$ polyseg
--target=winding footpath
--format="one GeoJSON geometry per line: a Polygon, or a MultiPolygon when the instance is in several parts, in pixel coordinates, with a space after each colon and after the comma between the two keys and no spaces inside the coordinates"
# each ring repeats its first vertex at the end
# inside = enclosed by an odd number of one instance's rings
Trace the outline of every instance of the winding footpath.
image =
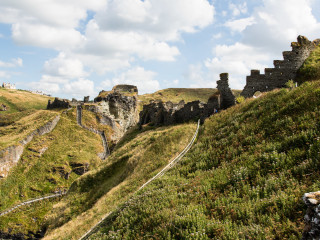
{"type": "Polygon", "coordinates": [[[16,209],[29,204],[40,201],[47,199],[58,197],[60,197],[66,194],[67,192],[68,191],[64,191],[55,194],[43,196],[38,198],[30,199],[15,206],[0,213],[0,217],[5,215],[15,210],[16,209]]]}
{"type": "Polygon", "coordinates": [[[110,151],[108,145],[107,139],[105,134],[104,131],[100,131],[92,128],[90,128],[82,124],[82,107],[81,105],[77,105],[77,122],[79,126],[87,130],[99,135],[101,137],[103,146],[104,148],[104,152],[99,154],[99,157],[103,160],[104,160],[110,155],[110,151]]]}
{"type": "MultiPolygon", "coordinates": [[[[197,128],[193,136],[193,137],[189,143],[181,153],[167,164],[160,172],[150,179],[139,188],[133,195],[137,194],[138,192],[144,188],[153,181],[158,178],[162,176],[170,169],[178,163],[182,158],[191,148],[197,137],[199,130],[200,124],[200,120],[198,120],[197,128]]],[[[81,240],[85,240],[87,239],[100,228],[105,220],[116,212],[121,210],[120,206],[116,210],[108,213],[95,225],[80,238],[78,239],[81,240]]],[[[130,198],[126,203],[130,202],[131,200],[130,198]]]]}

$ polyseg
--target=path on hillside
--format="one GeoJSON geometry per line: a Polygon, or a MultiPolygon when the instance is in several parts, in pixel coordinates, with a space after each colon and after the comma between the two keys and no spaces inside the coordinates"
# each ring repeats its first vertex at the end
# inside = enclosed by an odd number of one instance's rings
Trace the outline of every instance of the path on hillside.
{"type": "MultiPolygon", "coordinates": [[[[160,172],[150,179],[145,183],[135,192],[132,194],[134,195],[144,188],[153,181],[158,178],[162,176],[170,169],[178,163],[182,158],[191,148],[197,137],[199,130],[200,124],[200,120],[198,120],[197,128],[193,136],[193,137],[189,143],[180,154],[176,157],[160,171],[160,172]]],[[[121,211],[121,207],[118,207],[117,209],[113,211],[108,213],[95,225],[80,238],[78,239],[80,240],[84,240],[89,239],[90,236],[98,230],[103,223],[105,221],[116,212],[121,211]]],[[[124,205],[130,201],[131,201],[131,198],[125,202],[124,205]]]]}
{"type": "Polygon", "coordinates": [[[42,197],[30,199],[15,206],[0,213],[0,217],[5,215],[15,210],[16,209],[29,204],[40,201],[47,199],[58,197],[60,197],[66,194],[67,192],[66,190],[55,194],[43,196],[42,197]]]}
{"type": "Polygon", "coordinates": [[[110,151],[108,145],[107,139],[105,134],[104,131],[100,131],[83,125],[82,122],[82,107],[81,105],[77,105],[77,122],[79,126],[87,130],[99,135],[101,137],[103,146],[104,148],[104,152],[99,154],[99,157],[103,160],[104,160],[110,155],[110,151]]]}

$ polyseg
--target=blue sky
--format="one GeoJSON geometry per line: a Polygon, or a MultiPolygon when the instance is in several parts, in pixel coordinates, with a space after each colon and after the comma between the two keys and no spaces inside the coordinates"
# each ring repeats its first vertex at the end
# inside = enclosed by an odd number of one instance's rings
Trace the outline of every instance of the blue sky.
{"type": "Polygon", "coordinates": [[[231,88],[242,89],[245,84],[245,77],[250,73],[250,69],[259,69],[263,72],[264,67],[272,67],[273,59],[282,59],[282,51],[290,50],[290,43],[296,40],[298,35],[304,35],[313,40],[320,37],[320,2],[316,0],[228,0],[89,0],[0,0],[0,81],[15,83],[18,89],[40,90],[58,97],[81,99],[85,95],[96,96],[101,89],[110,90],[113,85],[123,83],[137,85],[141,94],[153,92],[163,88],[176,87],[215,87],[221,72],[229,72],[231,88]]]}

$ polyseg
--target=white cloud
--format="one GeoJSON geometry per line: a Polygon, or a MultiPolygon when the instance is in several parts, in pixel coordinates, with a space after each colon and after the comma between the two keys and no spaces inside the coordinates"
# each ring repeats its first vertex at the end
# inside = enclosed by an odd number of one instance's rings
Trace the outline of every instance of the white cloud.
{"type": "Polygon", "coordinates": [[[28,87],[32,89],[30,90],[36,90],[41,91],[48,94],[55,94],[60,93],[60,89],[59,84],[55,83],[44,82],[38,83],[40,82],[32,82],[28,84],[28,87]]]}
{"type": "Polygon", "coordinates": [[[239,16],[239,15],[247,13],[248,9],[247,8],[247,3],[245,2],[237,5],[232,3],[229,4],[229,8],[231,11],[233,16],[239,16]]]}
{"type": "Polygon", "coordinates": [[[192,64],[190,65],[189,66],[187,72],[184,77],[190,82],[191,82],[190,85],[191,88],[195,88],[206,87],[206,88],[215,87],[216,84],[215,83],[214,79],[210,78],[209,78],[208,74],[204,72],[203,65],[201,64],[192,64]]]}
{"type": "Polygon", "coordinates": [[[62,92],[66,94],[71,95],[74,97],[80,98],[84,96],[91,95],[91,96],[95,94],[94,86],[94,82],[90,80],[86,79],[79,79],[75,81],[74,81],[64,84],[62,88],[62,92]]]}
{"type": "Polygon", "coordinates": [[[236,20],[229,21],[225,23],[225,26],[229,27],[232,31],[239,32],[241,32],[249,26],[254,24],[255,22],[254,17],[247,17],[249,18],[244,18],[236,20]]]}
{"type": "Polygon", "coordinates": [[[15,67],[22,67],[23,65],[23,60],[20,58],[15,58],[13,59],[9,62],[0,61],[0,67],[8,68],[15,67]]]}
{"type": "Polygon", "coordinates": [[[108,79],[102,82],[100,86],[109,87],[119,84],[127,84],[134,85],[138,87],[139,94],[149,93],[154,92],[160,89],[160,85],[158,81],[154,79],[156,75],[156,73],[151,71],[145,70],[144,68],[140,67],[136,67],[122,73],[110,80],[108,79]]]}
{"type": "Polygon", "coordinates": [[[46,61],[44,65],[44,71],[46,75],[57,76],[70,79],[84,77],[88,75],[83,69],[84,67],[82,63],[79,59],[73,58],[68,58],[65,53],[61,52],[56,58],[46,61]]]}

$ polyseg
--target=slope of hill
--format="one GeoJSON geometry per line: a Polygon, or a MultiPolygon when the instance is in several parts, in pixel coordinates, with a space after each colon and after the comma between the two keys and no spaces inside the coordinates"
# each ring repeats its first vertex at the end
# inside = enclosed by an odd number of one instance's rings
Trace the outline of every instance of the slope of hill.
{"type": "Polygon", "coordinates": [[[307,83],[291,91],[283,89],[264,94],[259,99],[249,99],[245,102],[213,116],[205,122],[197,143],[183,161],[167,174],[147,187],[138,195],[111,221],[105,224],[91,239],[142,239],[149,237],[155,239],[300,239],[304,225],[303,220],[305,208],[301,197],[306,192],[319,190],[320,161],[319,157],[320,145],[320,127],[319,123],[320,113],[320,82],[307,83]]]}
{"type": "Polygon", "coordinates": [[[58,203],[47,217],[48,231],[44,239],[61,239],[61,235],[65,239],[77,239],[81,236],[107,213],[116,209],[118,205],[124,202],[144,183],[152,177],[187,145],[191,138],[196,128],[196,124],[184,124],[176,126],[156,128],[148,128],[141,132],[137,129],[132,130],[127,136],[114,151],[103,166],[98,170],[87,173],[73,183],[68,194],[58,203]]]}
{"type": "Polygon", "coordinates": [[[27,91],[10,89],[0,88],[0,106],[5,105],[7,109],[6,111],[0,111],[0,126],[8,125],[21,118],[28,115],[33,113],[38,110],[42,109],[46,109],[47,104],[49,99],[53,99],[50,97],[31,93],[27,91]]]}
{"type": "MultiPolygon", "coordinates": [[[[60,120],[53,131],[43,136],[36,136],[26,147],[17,166],[11,169],[8,177],[0,180],[0,212],[28,199],[41,196],[58,191],[60,189],[68,189],[72,182],[86,171],[96,169],[102,162],[97,154],[103,151],[103,147],[99,135],[90,132],[78,126],[76,120],[76,113],[75,109],[65,112],[61,110],[55,111],[50,111],[30,109],[31,114],[26,116],[10,125],[1,129],[1,133],[6,132],[0,139],[7,138],[19,137],[12,133],[24,131],[29,128],[35,128],[42,121],[49,116],[54,115],[61,114],[60,120]],[[9,131],[5,132],[8,127],[9,131]]],[[[35,234],[43,229],[44,218],[47,213],[59,199],[53,199],[44,201],[31,205],[22,207],[7,215],[0,217],[0,236],[4,233],[10,233],[10,236],[27,236],[33,238],[35,234]]],[[[94,122],[96,116],[86,115],[86,122],[94,122]]]]}

